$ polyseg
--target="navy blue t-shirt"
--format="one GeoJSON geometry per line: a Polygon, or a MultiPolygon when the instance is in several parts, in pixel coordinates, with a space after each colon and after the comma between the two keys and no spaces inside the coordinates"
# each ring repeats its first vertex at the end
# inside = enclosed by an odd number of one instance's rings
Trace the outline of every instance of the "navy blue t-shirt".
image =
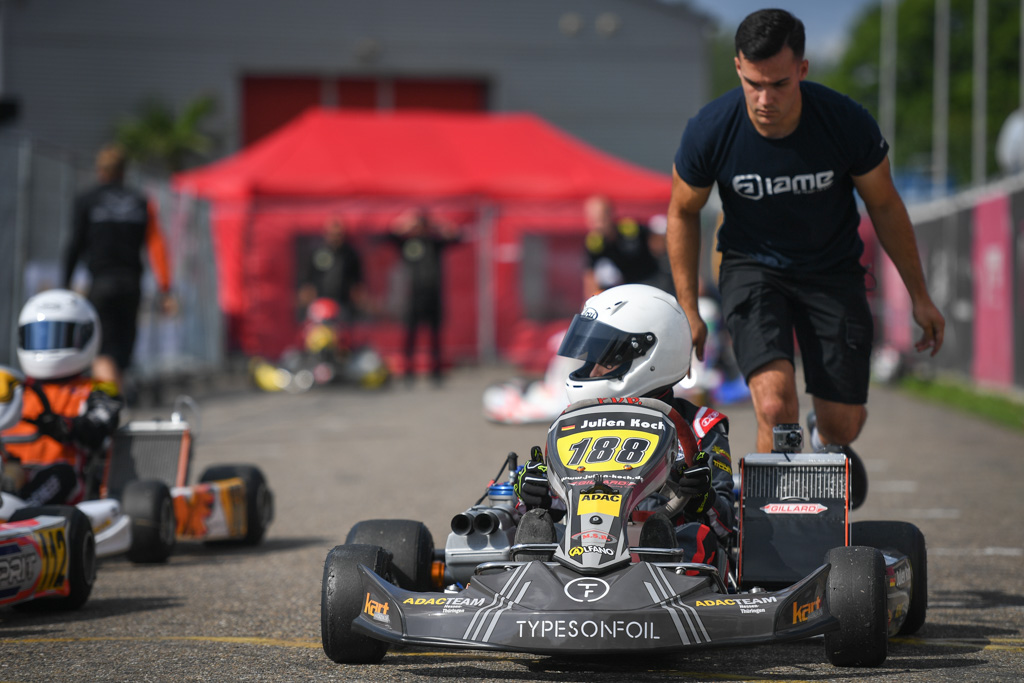
{"type": "Polygon", "coordinates": [[[718,237],[718,250],[743,254],[771,267],[788,270],[823,271],[841,264],[856,264],[864,248],[857,231],[859,220],[851,177],[868,173],[884,160],[889,147],[872,116],[852,99],[817,83],[804,81],[800,83],[802,99],[801,119],[795,131],[782,139],[768,139],[759,134],[748,117],[742,88],[737,88],[706,105],[688,122],[675,158],[676,173],[691,186],[702,188],[717,182],[725,216],[718,237]]]}

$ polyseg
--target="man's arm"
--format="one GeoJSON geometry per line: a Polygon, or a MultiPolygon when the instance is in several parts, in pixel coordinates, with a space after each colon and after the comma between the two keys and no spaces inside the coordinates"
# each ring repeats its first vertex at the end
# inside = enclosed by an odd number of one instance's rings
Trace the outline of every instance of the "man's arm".
{"type": "Polygon", "coordinates": [[[711,186],[704,188],[694,188],[684,181],[673,167],[673,184],[672,195],[667,213],[666,241],[677,298],[690,324],[693,344],[698,359],[703,360],[707,328],[698,311],[699,271],[700,240],[701,236],[700,211],[706,203],[711,191],[711,186]]]}
{"type": "Polygon", "coordinates": [[[912,224],[905,206],[891,179],[889,162],[887,158],[867,174],[852,177],[854,184],[864,202],[881,245],[896,267],[906,287],[912,301],[913,317],[923,330],[923,335],[915,346],[919,352],[931,348],[931,355],[935,355],[942,346],[945,322],[943,316],[932,301],[927,289],[912,224]]]}

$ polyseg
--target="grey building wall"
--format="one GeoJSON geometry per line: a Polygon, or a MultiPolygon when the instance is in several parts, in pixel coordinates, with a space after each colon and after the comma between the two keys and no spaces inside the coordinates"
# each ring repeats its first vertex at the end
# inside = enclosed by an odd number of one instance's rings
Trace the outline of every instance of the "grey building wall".
{"type": "Polygon", "coordinates": [[[89,155],[111,136],[115,123],[136,111],[142,99],[155,96],[178,106],[202,94],[215,94],[220,105],[213,128],[222,136],[221,154],[236,150],[240,136],[241,80],[244,75],[272,75],[472,77],[488,80],[493,111],[530,111],[613,154],[667,174],[683,125],[707,98],[704,19],[680,6],[669,7],[652,0],[177,0],[0,0],[5,3],[2,78],[5,94],[17,97],[22,108],[18,125],[33,137],[89,155]]]}

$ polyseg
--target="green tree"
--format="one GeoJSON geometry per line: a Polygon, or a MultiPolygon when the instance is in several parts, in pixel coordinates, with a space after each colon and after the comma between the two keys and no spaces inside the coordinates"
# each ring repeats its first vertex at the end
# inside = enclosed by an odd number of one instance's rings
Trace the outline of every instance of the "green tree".
{"type": "Polygon", "coordinates": [[[115,138],[124,147],[129,158],[152,170],[164,173],[176,173],[207,158],[213,147],[213,137],[204,131],[204,125],[216,106],[214,97],[202,96],[187,103],[179,115],[165,102],[153,98],[142,103],[136,116],[122,122],[117,126],[115,138]]]}
{"type": "MultiPolygon", "coordinates": [[[[896,129],[894,136],[894,166],[900,169],[929,172],[932,148],[933,74],[935,0],[900,0],[898,9],[896,129]]],[[[1020,0],[989,0],[988,25],[987,157],[989,175],[996,173],[995,142],[1004,120],[1018,105],[1020,0]]],[[[973,0],[951,0],[950,35],[949,134],[948,146],[950,170],[958,184],[969,182],[971,174],[971,160],[973,81],[973,0]]],[[[846,51],[835,68],[821,79],[823,83],[851,96],[878,116],[878,95],[881,4],[868,8],[855,24],[846,51]]]]}

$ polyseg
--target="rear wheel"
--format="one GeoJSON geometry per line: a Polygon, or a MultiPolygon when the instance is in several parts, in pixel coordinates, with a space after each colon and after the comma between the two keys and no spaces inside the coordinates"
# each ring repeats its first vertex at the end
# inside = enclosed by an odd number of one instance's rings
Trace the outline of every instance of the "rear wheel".
{"type": "Polygon", "coordinates": [[[825,634],[825,648],[829,661],[836,666],[880,666],[887,658],[887,609],[885,579],[885,562],[880,550],[862,546],[832,548],[826,555],[826,561],[831,565],[826,593],[827,604],[830,612],[840,623],[840,629],[825,634]]]}
{"type": "Polygon", "coordinates": [[[265,477],[259,468],[249,465],[220,465],[207,468],[199,478],[201,483],[241,477],[245,485],[246,493],[246,509],[247,531],[245,536],[235,542],[245,545],[256,545],[260,543],[273,518],[273,495],[268,486],[265,477]]]}
{"type": "Polygon", "coordinates": [[[331,660],[338,663],[379,663],[387,652],[388,644],[352,630],[352,622],[359,614],[364,604],[364,594],[358,566],[364,565],[385,579],[391,580],[391,562],[387,551],[380,547],[371,545],[355,544],[335,546],[329,553],[324,564],[321,597],[321,625],[323,650],[331,660]]]}
{"type": "Polygon", "coordinates": [[[126,486],[122,498],[122,508],[131,521],[132,540],[127,555],[128,559],[137,563],[161,563],[166,561],[174,548],[176,537],[176,524],[170,491],[165,483],[157,481],[133,481],[126,486]]]}
{"type": "Polygon", "coordinates": [[[386,520],[378,519],[362,521],[353,526],[346,538],[345,544],[367,544],[382,547],[392,554],[392,566],[396,583],[401,588],[412,591],[430,591],[433,587],[432,574],[434,544],[431,533],[422,522],[410,520],[386,520]]]}
{"type": "Polygon", "coordinates": [[[883,521],[859,521],[851,524],[851,542],[857,545],[874,547],[883,550],[892,550],[908,558],[912,573],[910,604],[906,618],[899,631],[899,635],[909,635],[917,632],[925,622],[928,602],[927,553],[924,535],[915,525],[905,522],[883,521]]]}
{"type": "Polygon", "coordinates": [[[47,515],[64,517],[67,522],[66,551],[68,555],[68,579],[70,586],[69,596],[34,600],[16,605],[15,609],[36,610],[71,610],[80,608],[88,599],[95,581],[96,572],[95,537],[88,517],[74,506],[49,505],[23,508],[14,512],[9,521],[17,521],[47,515]]]}

